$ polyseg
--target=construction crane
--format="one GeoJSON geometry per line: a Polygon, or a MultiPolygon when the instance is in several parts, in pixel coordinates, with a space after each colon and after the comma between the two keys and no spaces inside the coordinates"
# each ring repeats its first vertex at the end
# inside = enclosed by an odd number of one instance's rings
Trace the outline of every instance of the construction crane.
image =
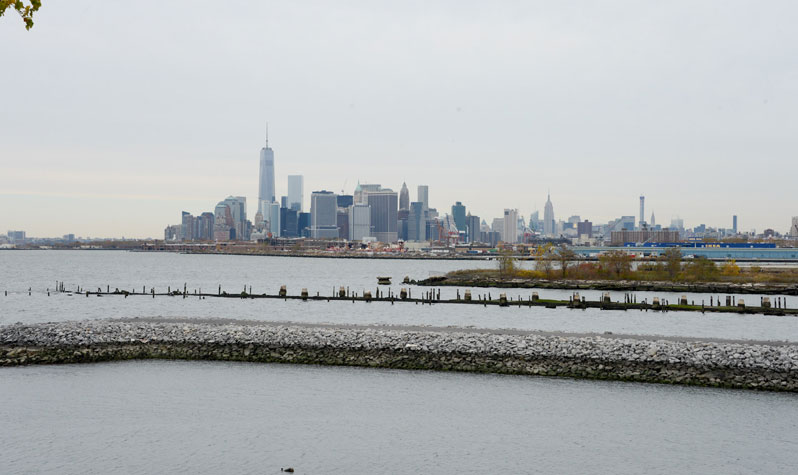
{"type": "Polygon", "coordinates": [[[438,239],[436,242],[440,244],[445,245],[445,247],[451,247],[452,243],[456,244],[459,239],[459,233],[457,232],[447,230],[443,225],[441,219],[436,221],[438,232],[438,239]]]}

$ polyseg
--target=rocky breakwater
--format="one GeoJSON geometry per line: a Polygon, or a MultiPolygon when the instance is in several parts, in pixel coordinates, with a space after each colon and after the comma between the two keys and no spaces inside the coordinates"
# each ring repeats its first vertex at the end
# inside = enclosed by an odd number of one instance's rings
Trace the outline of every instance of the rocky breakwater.
{"type": "Polygon", "coordinates": [[[89,321],[25,325],[19,324],[0,327],[0,365],[49,364],[156,358],[293,363],[537,375],[789,391],[798,391],[798,345],[626,337],[607,335],[574,335],[537,332],[440,328],[301,325],[240,322],[141,319],[89,321]]]}

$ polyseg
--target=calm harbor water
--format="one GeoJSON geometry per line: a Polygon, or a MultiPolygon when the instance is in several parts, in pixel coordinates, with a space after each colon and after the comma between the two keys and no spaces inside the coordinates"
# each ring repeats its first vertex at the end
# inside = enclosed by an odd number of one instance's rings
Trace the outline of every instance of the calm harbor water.
{"type": "Polygon", "coordinates": [[[147,361],[137,362],[7,368],[0,370],[0,473],[238,473],[277,474],[281,467],[293,466],[298,473],[395,474],[440,473],[537,473],[624,474],[691,473],[714,474],[745,473],[793,473],[797,464],[798,398],[785,394],[561,379],[263,364],[147,361]]]}
{"type": "MultiPolygon", "coordinates": [[[[294,466],[298,473],[587,473],[792,473],[798,464],[798,395],[550,378],[216,362],[135,361],[118,363],[0,368],[0,473],[82,474],[87,473],[280,473],[280,467],[294,466]]],[[[61,279],[70,287],[183,288],[240,290],[250,284],[255,292],[276,292],[283,283],[295,294],[303,287],[324,294],[343,284],[357,291],[376,288],[376,275],[392,275],[396,292],[404,275],[417,279],[459,268],[495,265],[491,262],[351,260],[161,254],[91,251],[0,252],[0,293],[0,324],[122,317],[205,317],[308,322],[464,326],[798,341],[798,318],[712,314],[635,312],[442,305],[430,306],[230,299],[82,297],[45,293],[61,279]]],[[[568,296],[568,291],[541,291],[542,296],[568,296]]],[[[508,290],[512,296],[532,291],[508,290]]]]}
{"type": "MultiPolygon", "coordinates": [[[[328,296],[342,284],[357,292],[376,289],[376,276],[388,275],[393,278],[392,290],[398,293],[404,276],[419,279],[456,269],[495,266],[495,262],[476,261],[334,259],[118,252],[112,251],[0,251],[0,292],[10,291],[8,296],[0,295],[0,324],[25,323],[82,319],[135,317],[182,317],[225,318],[322,323],[394,324],[447,326],[471,326],[483,328],[514,328],[534,330],[633,334],[798,341],[798,318],[755,315],[603,311],[597,309],[579,310],[511,307],[505,308],[456,305],[390,305],[382,303],[312,302],[271,300],[208,299],[165,297],[81,297],[53,293],[48,297],[45,289],[55,287],[56,280],[63,280],[69,288],[81,287],[92,289],[111,287],[140,292],[144,286],[162,291],[184,287],[215,292],[219,286],[231,293],[251,287],[253,292],[276,293],[282,284],[287,285],[289,293],[298,294],[302,288],[328,296]]],[[[572,292],[564,290],[539,290],[542,298],[567,298],[572,292]]],[[[677,301],[678,294],[638,292],[638,300],[655,296],[677,301]]],[[[531,289],[505,289],[513,298],[530,296],[531,289]]],[[[473,289],[474,292],[489,293],[495,298],[503,289],[473,289]]],[[[709,301],[709,295],[690,294],[688,299],[709,301]]],[[[442,295],[453,297],[458,288],[442,288],[442,295]]],[[[598,299],[600,292],[582,292],[588,299],[598,299]]],[[[413,295],[420,295],[428,288],[412,287],[413,295]]],[[[759,304],[759,296],[744,296],[751,303],[759,304]]],[[[787,297],[792,306],[798,305],[798,297],[787,297]]],[[[613,299],[623,299],[622,293],[616,293],[613,299]]]]}

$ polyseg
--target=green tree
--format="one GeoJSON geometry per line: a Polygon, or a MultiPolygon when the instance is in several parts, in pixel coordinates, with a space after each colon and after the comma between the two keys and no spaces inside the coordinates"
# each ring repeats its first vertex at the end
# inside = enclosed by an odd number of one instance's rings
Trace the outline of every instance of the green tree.
{"type": "Polygon", "coordinates": [[[681,262],[682,256],[680,248],[672,247],[666,250],[661,259],[665,262],[665,268],[669,278],[673,280],[676,278],[681,270],[681,262]]]}
{"type": "Polygon", "coordinates": [[[0,0],[0,18],[8,9],[13,8],[21,17],[27,30],[31,29],[33,25],[33,16],[34,12],[38,11],[41,6],[41,0],[29,0],[25,2],[21,0],[0,0]]]}
{"type": "Polygon", "coordinates": [[[717,279],[718,271],[716,264],[705,257],[702,256],[695,259],[688,264],[685,270],[685,273],[690,280],[701,281],[712,281],[717,279]]]}
{"type": "Polygon", "coordinates": [[[630,273],[631,271],[631,267],[632,257],[624,251],[614,250],[605,253],[600,256],[599,260],[603,269],[617,278],[619,278],[630,273]]]}
{"type": "Polygon", "coordinates": [[[515,261],[511,250],[502,250],[498,257],[498,262],[499,272],[502,277],[509,277],[514,275],[516,270],[515,261]]]}
{"type": "Polygon", "coordinates": [[[569,268],[577,262],[578,256],[572,249],[564,244],[562,244],[557,248],[556,253],[556,258],[560,265],[561,272],[562,274],[562,278],[566,278],[569,268]]]}
{"type": "Polygon", "coordinates": [[[551,275],[553,268],[554,253],[552,245],[548,245],[542,248],[539,248],[536,254],[535,269],[539,272],[545,274],[546,278],[551,278],[551,275]]]}

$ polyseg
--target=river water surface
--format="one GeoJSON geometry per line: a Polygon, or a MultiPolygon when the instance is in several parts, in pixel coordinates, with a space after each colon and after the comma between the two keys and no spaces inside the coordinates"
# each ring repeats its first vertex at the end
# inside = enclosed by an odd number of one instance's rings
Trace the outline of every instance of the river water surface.
{"type": "MultiPolygon", "coordinates": [[[[790,394],[531,377],[218,362],[133,361],[120,363],[0,368],[0,473],[279,473],[280,467],[294,466],[299,473],[791,473],[798,464],[798,396],[790,394]]],[[[661,335],[798,341],[798,318],[714,314],[630,312],[447,305],[430,306],[233,299],[82,297],[46,293],[60,279],[70,287],[173,288],[240,290],[251,284],[254,292],[274,292],[284,283],[293,294],[303,287],[324,294],[341,284],[357,290],[374,289],[377,275],[392,275],[395,285],[406,275],[416,279],[458,268],[494,265],[490,262],[353,260],[159,254],[94,251],[0,252],[0,293],[0,324],[124,317],[201,317],[337,323],[464,326],[661,335]]],[[[544,291],[541,296],[569,295],[567,291],[544,291]]]]}

